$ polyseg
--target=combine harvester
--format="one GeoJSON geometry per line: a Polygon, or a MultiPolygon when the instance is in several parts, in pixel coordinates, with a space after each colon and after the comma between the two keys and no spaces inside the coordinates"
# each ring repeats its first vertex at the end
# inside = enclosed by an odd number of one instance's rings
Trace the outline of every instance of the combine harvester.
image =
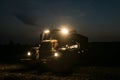
{"type": "Polygon", "coordinates": [[[53,71],[61,72],[65,71],[70,70],[78,64],[79,64],[80,58],[80,56],[87,53],[88,51],[88,38],[79,34],[75,33],[77,32],[73,30],[68,30],[64,28],[65,29],[60,29],[46,30],[41,33],[40,38],[40,45],[37,47],[32,47],[31,50],[29,50],[27,54],[27,58],[25,59],[20,59],[23,61],[27,60],[30,63],[32,63],[32,65],[39,64],[37,65],[41,65],[53,71]]]}

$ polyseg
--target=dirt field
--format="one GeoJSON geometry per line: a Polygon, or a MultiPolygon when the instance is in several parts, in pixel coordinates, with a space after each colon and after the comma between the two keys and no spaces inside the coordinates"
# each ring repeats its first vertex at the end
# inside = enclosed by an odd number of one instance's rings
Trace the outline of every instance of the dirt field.
{"type": "Polygon", "coordinates": [[[16,64],[1,64],[0,67],[0,80],[120,80],[120,68],[116,67],[96,67],[92,66],[80,67],[76,67],[73,72],[74,73],[70,73],[69,75],[57,75],[56,73],[48,72],[42,72],[38,71],[35,69],[29,70],[25,70],[25,66],[24,65],[16,64]]]}

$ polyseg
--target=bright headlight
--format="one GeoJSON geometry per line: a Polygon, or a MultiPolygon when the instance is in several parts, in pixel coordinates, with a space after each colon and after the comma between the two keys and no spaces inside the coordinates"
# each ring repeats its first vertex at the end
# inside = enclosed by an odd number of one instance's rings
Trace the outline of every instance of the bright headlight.
{"type": "Polygon", "coordinates": [[[31,56],[31,52],[28,52],[27,55],[30,56],[31,56]]]}
{"type": "Polygon", "coordinates": [[[59,53],[55,52],[54,55],[55,57],[59,57],[59,53]]]}

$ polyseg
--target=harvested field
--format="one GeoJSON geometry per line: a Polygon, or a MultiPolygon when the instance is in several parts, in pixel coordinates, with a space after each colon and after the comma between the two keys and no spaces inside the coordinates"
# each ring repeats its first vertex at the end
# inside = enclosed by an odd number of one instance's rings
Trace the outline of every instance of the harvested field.
{"type": "Polygon", "coordinates": [[[75,70],[71,73],[66,75],[65,73],[63,74],[58,75],[58,74],[51,72],[41,72],[35,69],[29,70],[25,70],[25,66],[24,65],[16,64],[10,64],[12,65],[8,64],[10,65],[6,64],[1,64],[0,67],[0,80],[120,80],[120,68],[118,67],[106,67],[90,66],[78,67],[74,69],[75,70]]]}

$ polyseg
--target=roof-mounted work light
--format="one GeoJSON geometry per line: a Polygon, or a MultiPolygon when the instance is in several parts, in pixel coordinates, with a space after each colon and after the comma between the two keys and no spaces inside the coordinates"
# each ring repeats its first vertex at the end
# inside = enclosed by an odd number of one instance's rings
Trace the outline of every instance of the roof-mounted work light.
{"type": "Polygon", "coordinates": [[[68,34],[69,33],[68,29],[64,28],[62,29],[61,30],[62,34],[68,34]]]}
{"type": "Polygon", "coordinates": [[[44,33],[46,34],[50,33],[50,30],[45,30],[44,33]]]}

